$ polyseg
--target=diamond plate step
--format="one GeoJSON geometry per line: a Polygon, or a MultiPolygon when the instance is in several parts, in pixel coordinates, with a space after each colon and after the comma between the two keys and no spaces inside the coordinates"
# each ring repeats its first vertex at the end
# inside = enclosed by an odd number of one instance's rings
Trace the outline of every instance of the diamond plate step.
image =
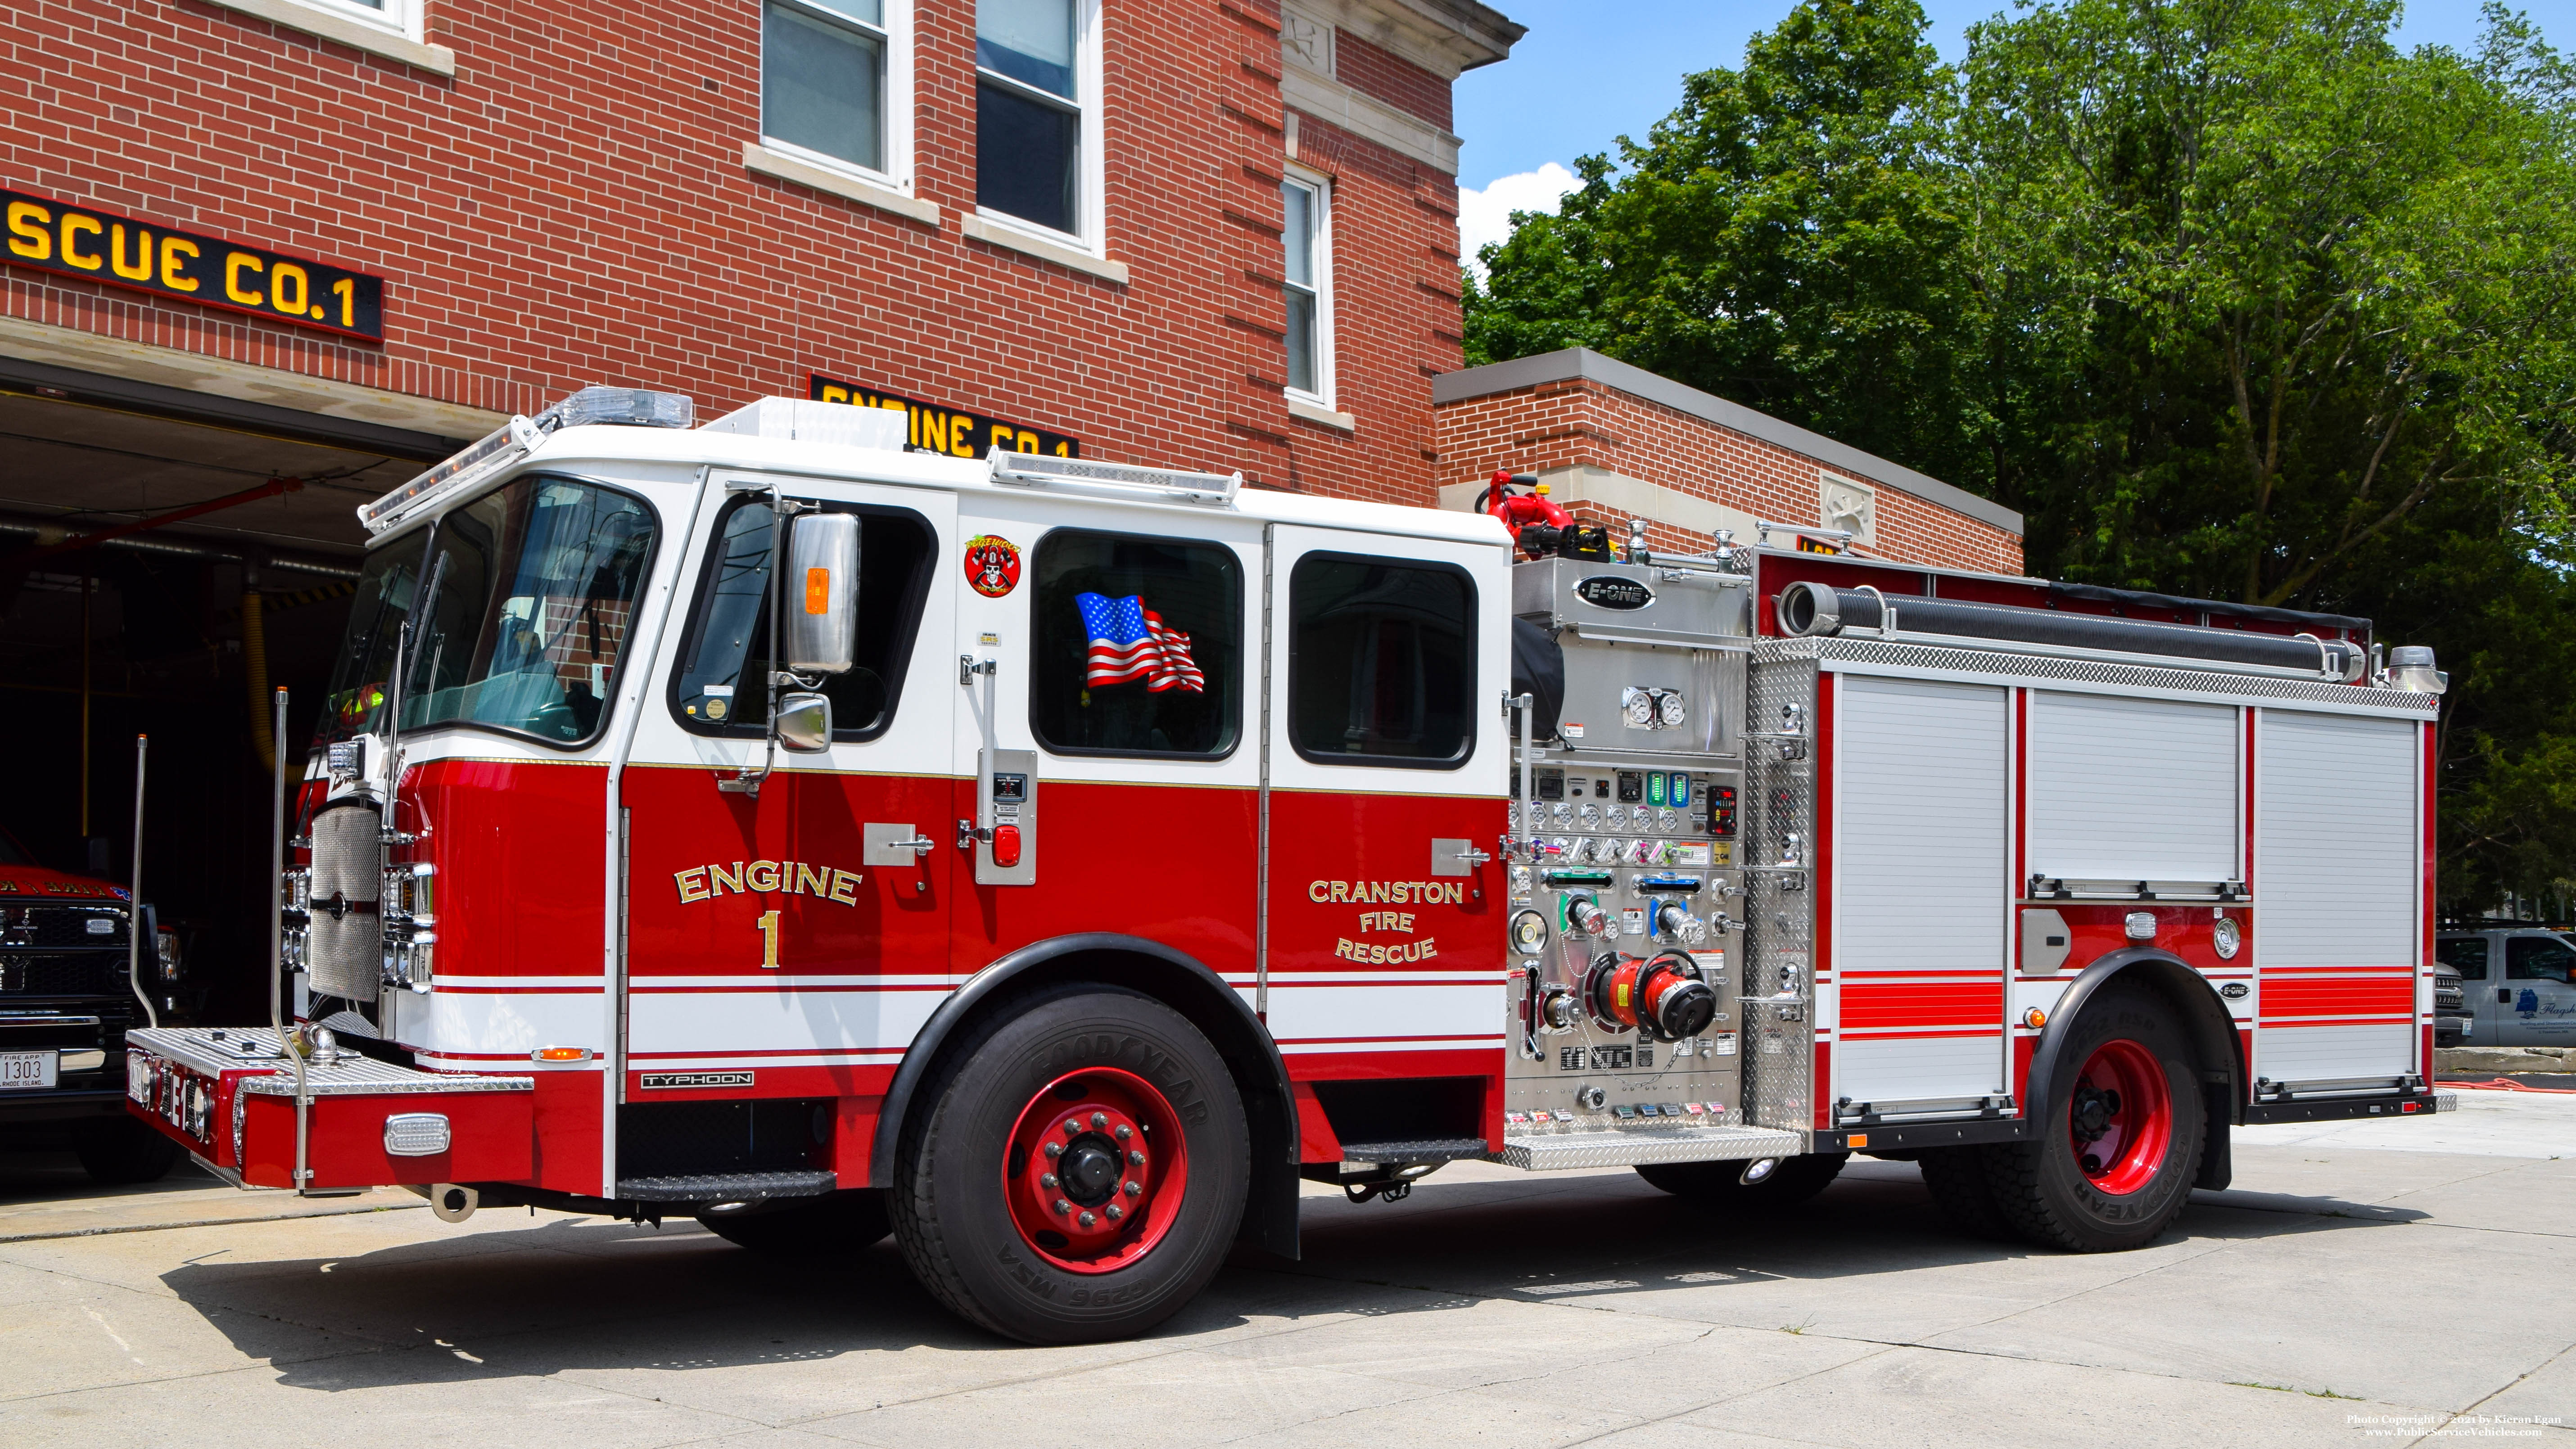
{"type": "Polygon", "coordinates": [[[835,1190],[836,1173],[819,1169],[721,1174],[687,1175],[620,1179],[616,1193],[621,1200],[641,1202],[719,1202],[819,1196],[835,1190]]]}
{"type": "Polygon", "coordinates": [[[1439,1162],[1487,1158],[1487,1142],[1481,1138],[1454,1139],[1421,1139],[1366,1143],[1344,1143],[1342,1151],[1345,1163],[1387,1164],[1439,1162]]]}
{"type": "Polygon", "coordinates": [[[1624,1129],[1507,1138],[1503,1152],[1488,1159],[1510,1167],[1539,1171],[1697,1161],[1747,1160],[1796,1155],[1807,1151],[1807,1142],[1801,1133],[1759,1128],[1640,1127],[1624,1129]]]}

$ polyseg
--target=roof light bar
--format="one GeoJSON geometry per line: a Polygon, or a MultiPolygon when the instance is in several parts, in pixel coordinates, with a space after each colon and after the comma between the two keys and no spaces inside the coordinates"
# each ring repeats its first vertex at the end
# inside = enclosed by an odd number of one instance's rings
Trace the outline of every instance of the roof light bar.
{"type": "Polygon", "coordinates": [[[359,521],[373,534],[392,528],[431,503],[465,487],[532,450],[550,433],[564,427],[611,425],[687,429],[694,425],[694,401],[689,395],[628,388],[594,387],[582,389],[531,417],[518,416],[470,446],[356,511],[359,521]]]}
{"type": "Polygon", "coordinates": [[[1027,486],[1076,485],[1155,495],[1169,499],[1229,508],[1244,482],[1242,473],[1220,474],[1088,461],[1035,454],[1006,452],[996,447],[989,456],[993,481],[1027,486]]]}

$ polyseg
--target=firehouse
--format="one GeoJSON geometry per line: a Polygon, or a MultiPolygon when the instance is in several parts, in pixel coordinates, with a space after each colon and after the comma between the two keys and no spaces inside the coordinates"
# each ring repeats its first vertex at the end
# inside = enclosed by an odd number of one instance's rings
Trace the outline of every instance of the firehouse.
{"type": "Polygon", "coordinates": [[[891,1234],[938,1298],[995,1333],[1046,1343],[1136,1334],[1188,1301],[1238,1240],[1294,1255],[1300,1178],[1387,1200],[1461,1159],[1539,1171],[1628,1165],[1668,1192],[1787,1205],[1820,1191],[1853,1152],[1914,1158],[1954,1219],[2072,1251],[2128,1249],[2162,1232],[2194,1186],[2224,1185],[2234,1124],[2429,1113],[2433,659],[2381,646],[2365,621],[1861,560],[1824,529],[1775,525],[1680,555],[1581,521],[1506,474],[1470,509],[1418,509],[1246,489],[1239,477],[998,450],[978,460],[907,451],[901,412],[769,398],[699,427],[687,396],[594,387],[507,427],[359,511],[373,541],[301,791],[277,822],[276,1000],[269,1029],[153,1028],[129,1036],[131,1106],[228,1180],[316,1195],[403,1184],[450,1221],[497,1204],[698,1221],[756,1250],[852,1249],[891,1234]]]}

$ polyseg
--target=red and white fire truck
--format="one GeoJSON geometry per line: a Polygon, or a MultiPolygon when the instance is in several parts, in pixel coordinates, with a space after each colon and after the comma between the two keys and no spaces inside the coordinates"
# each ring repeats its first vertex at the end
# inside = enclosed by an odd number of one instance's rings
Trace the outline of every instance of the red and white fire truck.
{"type": "Polygon", "coordinates": [[[279,825],[281,1005],[268,1028],[134,1031],[131,1105],[228,1179],[311,1194],[408,1185],[445,1218],[521,1203],[648,1220],[685,1214],[754,1249],[851,1249],[892,1233],[923,1282],[966,1319],[1031,1342],[1132,1335],[1188,1301],[1238,1240],[1294,1255],[1301,1178],[1393,1200],[1442,1164],[1473,1158],[1535,1171],[1631,1165],[1660,1189],[1751,1204],[1808,1198],[1855,1152],[1918,1160],[1941,1205],[1969,1226],[2081,1251],[2135,1247],[2169,1226],[2192,1186],[2224,1185],[2233,1123],[2431,1113],[2432,730],[2441,678],[2420,648],[2384,658],[2365,621],[1876,562],[1817,549],[1816,530],[1655,556],[1498,479],[1481,512],[1417,510],[1244,489],[1239,478],[999,451],[979,461],[907,449],[901,413],[774,398],[697,427],[687,397],[594,388],[502,431],[360,512],[375,537],[309,774],[279,825]]]}

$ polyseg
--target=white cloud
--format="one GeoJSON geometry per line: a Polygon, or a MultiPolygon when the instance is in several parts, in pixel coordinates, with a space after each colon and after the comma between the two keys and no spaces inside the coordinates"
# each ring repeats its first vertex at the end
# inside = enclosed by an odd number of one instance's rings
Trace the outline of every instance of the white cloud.
{"type": "Polygon", "coordinates": [[[1467,264],[1483,272],[1475,257],[1484,245],[1507,239],[1511,231],[1510,215],[1514,211],[1555,213],[1564,195],[1579,187],[1579,179],[1561,164],[1552,161],[1533,171],[1498,177],[1482,189],[1459,188],[1459,224],[1462,252],[1467,264]]]}

